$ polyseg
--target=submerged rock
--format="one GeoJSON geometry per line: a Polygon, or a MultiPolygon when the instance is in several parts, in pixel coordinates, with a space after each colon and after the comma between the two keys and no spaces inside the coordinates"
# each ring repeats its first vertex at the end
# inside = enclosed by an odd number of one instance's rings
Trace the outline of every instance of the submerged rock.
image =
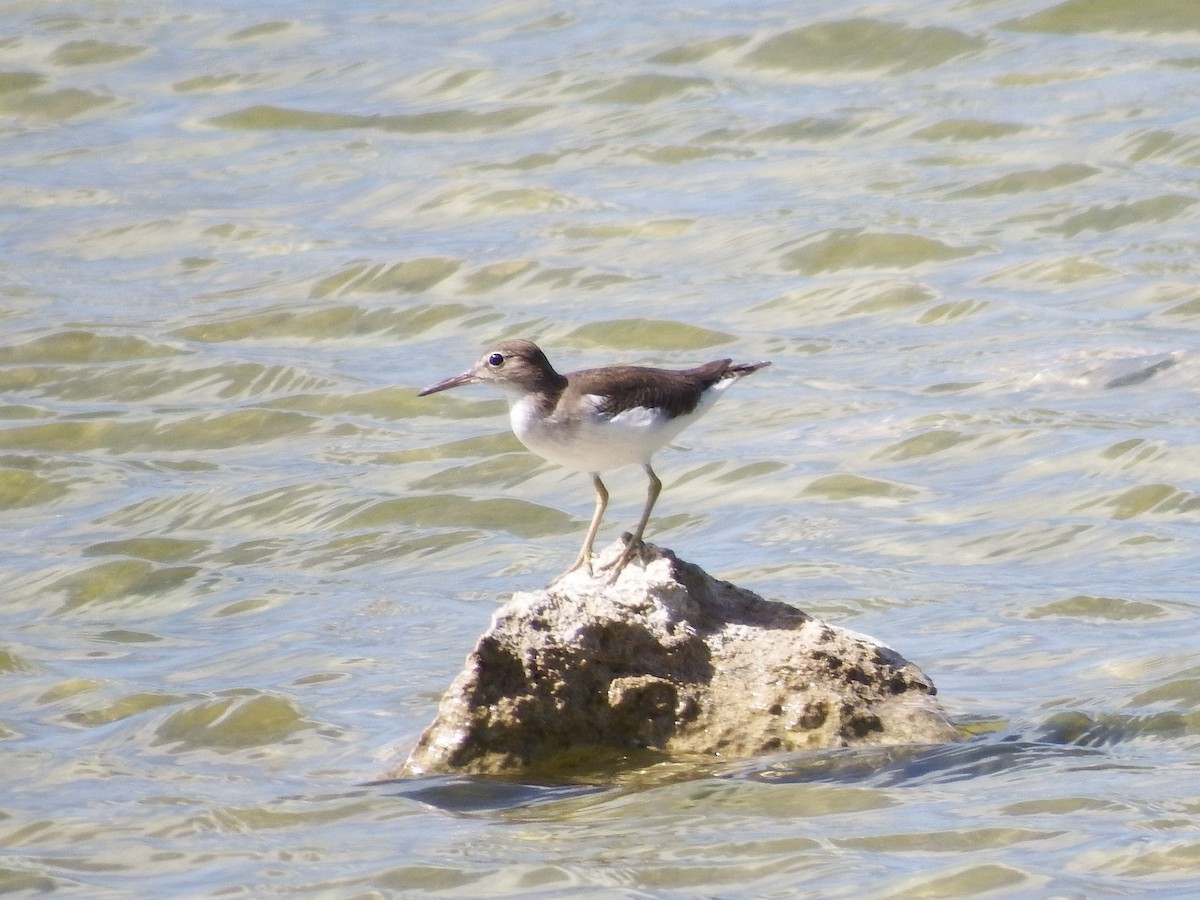
{"type": "MultiPolygon", "coordinates": [[[[494,614],[492,623],[443,697],[437,715],[405,762],[390,777],[440,773],[504,774],[586,768],[640,750],[657,750],[668,756],[707,757],[725,760],[791,751],[870,745],[948,742],[960,737],[935,698],[936,688],[920,670],[895,651],[863,635],[822,622],[785,603],[771,601],[713,577],[665,549],[646,544],[646,566],[628,565],[613,586],[580,570],[544,591],[518,593],[494,614]]],[[[621,553],[620,541],[606,550],[600,563],[621,553]]]]}

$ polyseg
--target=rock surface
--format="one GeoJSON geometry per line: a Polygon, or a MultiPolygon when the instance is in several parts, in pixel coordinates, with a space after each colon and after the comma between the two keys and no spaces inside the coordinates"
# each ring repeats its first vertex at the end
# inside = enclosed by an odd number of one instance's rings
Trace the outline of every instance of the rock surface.
{"type": "MultiPolygon", "coordinates": [[[[408,758],[390,777],[443,773],[513,774],[565,765],[577,768],[639,750],[656,749],[667,755],[729,760],[790,751],[869,745],[949,742],[960,737],[937,701],[931,680],[895,651],[867,637],[822,622],[789,605],[771,601],[713,577],[665,549],[646,544],[646,567],[631,563],[613,586],[580,570],[545,591],[518,593],[499,610],[441,701],[435,721],[426,729],[408,758]]],[[[601,563],[622,551],[619,541],[605,551],[601,563]]]]}

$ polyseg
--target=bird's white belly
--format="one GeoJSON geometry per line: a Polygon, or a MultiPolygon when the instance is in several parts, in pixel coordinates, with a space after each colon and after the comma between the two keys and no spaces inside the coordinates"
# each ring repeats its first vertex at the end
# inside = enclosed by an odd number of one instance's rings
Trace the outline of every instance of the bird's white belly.
{"type": "Polygon", "coordinates": [[[510,406],[510,422],[515,435],[532,452],[553,463],[584,472],[600,472],[628,465],[648,463],[652,454],[669,443],[685,428],[701,416],[715,401],[718,391],[708,390],[692,413],[671,419],[661,410],[637,407],[612,417],[601,416],[591,404],[583,414],[567,422],[540,418],[532,402],[518,400],[510,406]]]}

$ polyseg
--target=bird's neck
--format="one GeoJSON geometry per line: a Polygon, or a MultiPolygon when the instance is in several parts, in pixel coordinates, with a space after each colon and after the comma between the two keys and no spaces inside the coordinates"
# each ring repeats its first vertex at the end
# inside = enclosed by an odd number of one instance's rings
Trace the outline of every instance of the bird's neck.
{"type": "Polygon", "coordinates": [[[504,385],[504,391],[511,411],[522,419],[536,414],[545,417],[552,414],[568,386],[568,378],[550,370],[529,383],[504,385]]]}

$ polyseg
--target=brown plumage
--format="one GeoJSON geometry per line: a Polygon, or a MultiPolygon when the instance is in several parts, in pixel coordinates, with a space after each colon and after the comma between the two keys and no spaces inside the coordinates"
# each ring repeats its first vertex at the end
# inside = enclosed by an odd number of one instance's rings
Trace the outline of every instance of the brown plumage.
{"type": "Polygon", "coordinates": [[[563,375],[556,371],[538,346],[527,340],[515,339],[499,342],[483,354],[471,369],[424,389],[421,396],[472,383],[489,383],[503,390],[510,405],[510,421],[515,434],[530,450],[548,460],[592,475],[597,497],[596,508],[579,556],[560,578],[584,566],[590,573],[592,548],[609,496],[598,472],[640,462],[649,477],[649,488],[643,513],[621,556],[611,566],[611,581],[641,549],[644,530],[662,485],[650,464],[650,456],[709,408],[721,391],[735,380],[771,364],[767,362],[734,365],[730,359],[716,360],[690,369],[676,370],[636,366],[620,366],[586,369],[563,375]]]}

